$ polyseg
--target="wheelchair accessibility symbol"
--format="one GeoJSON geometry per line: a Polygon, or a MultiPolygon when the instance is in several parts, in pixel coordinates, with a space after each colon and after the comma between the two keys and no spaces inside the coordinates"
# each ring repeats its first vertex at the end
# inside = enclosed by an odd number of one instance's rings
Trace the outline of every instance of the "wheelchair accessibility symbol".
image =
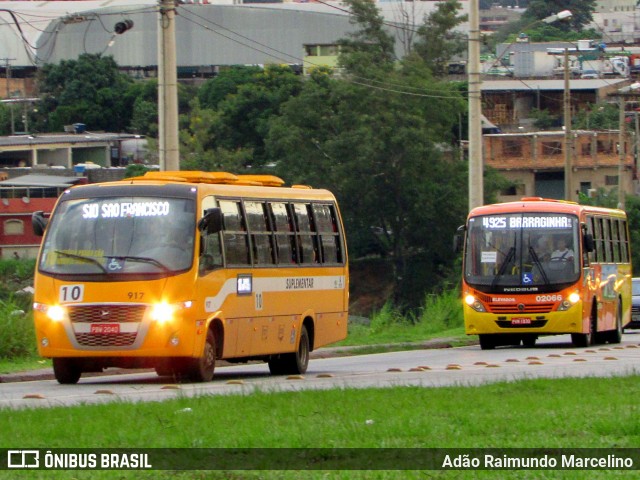
{"type": "Polygon", "coordinates": [[[529,272],[524,272],[522,278],[522,283],[525,284],[529,284],[533,283],[533,274],[529,272]]]}

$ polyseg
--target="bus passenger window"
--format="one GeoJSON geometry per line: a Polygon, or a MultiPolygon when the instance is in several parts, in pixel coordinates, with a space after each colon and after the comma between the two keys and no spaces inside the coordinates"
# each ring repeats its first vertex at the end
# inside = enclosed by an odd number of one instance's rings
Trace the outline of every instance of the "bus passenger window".
{"type": "Polygon", "coordinates": [[[247,221],[251,237],[253,252],[254,265],[270,265],[274,263],[273,250],[271,240],[271,236],[268,218],[265,212],[265,202],[249,201],[245,201],[244,205],[247,217],[247,221]]]}
{"type": "Polygon", "coordinates": [[[313,204],[313,212],[320,240],[320,245],[322,253],[322,263],[339,263],[339,236],[336,222],[329,205],[325,205],[313,204]]]}
{"type": "Polygon", "coordinates": [[[298,239],[301,255],[300,263],[307,264],[320,263],[317,245],[317,239],[312,229],[311,219],[309,214],[308,205],[297,203],[293,205],[297,225],[298,239]]]}
{"type": "Polygon", "coordinates": [[[239,201],[234,201],[220,200],[219,205],[223,214],[223,248],[227,265],[251,265],[250,259],[248,240],[248,236],[242,216],[241,208],[239,201]]]}
{"type": "Polygon", "coordinates": [[[291,220],[288,213],[286,204],[273,202],[269,204],[272,217],[277,257],[277,263],[281,265],[289,265],[296,262],[295,249],[295,239],[293,233],[293,229],[291,225],[291,220]]]}
{"type": "Polygon", "coordinates": [[[627,233],[627,226],[625,221],[619,219],[619,227],[621,246],[621,258],[624,263],[629,262],[629,241],[627,233]]]}

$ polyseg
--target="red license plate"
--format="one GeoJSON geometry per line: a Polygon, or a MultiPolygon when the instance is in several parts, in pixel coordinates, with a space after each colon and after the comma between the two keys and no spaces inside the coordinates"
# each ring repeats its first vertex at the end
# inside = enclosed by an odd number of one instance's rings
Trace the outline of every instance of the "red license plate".
{"type": "Polygon", "coordinates": [[[117,324],[92,324],[90,330],[90,334],[120,334],[120,325],[116,323],[117,324]]]}
{"type": "Polygon", "coordinates": [[[530,325],[531,323],[531,318],[525,317],[519,317],[517,318],[512,318],[511,320],[511,324],[514,325],[530,325]]]}

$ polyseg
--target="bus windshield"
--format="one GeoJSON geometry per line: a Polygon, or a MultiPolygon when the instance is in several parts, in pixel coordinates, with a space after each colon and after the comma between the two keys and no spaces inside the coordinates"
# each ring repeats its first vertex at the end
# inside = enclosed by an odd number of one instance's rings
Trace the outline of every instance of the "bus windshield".
{"type": "Polygon", "coordinates": [[[580,273],[579,228],[578,218],[572,215],[552,213],[526,213],[499,214],[473,217],[469,219],[464,262],[465,279],[468,284],[484,292],[525,291],[546,291],[577,281],[580,273]]]}
{"type": "Polygon", "coordinates": [[[71,199],[60,203],[48,226],[39,265],[40,272],[56,275],[166,274],[185,270],[191,267],[193,260],[193,249],[195,234],[195,200],[182,198],[138,197],[103,197],[97,198],[71,199]]]}

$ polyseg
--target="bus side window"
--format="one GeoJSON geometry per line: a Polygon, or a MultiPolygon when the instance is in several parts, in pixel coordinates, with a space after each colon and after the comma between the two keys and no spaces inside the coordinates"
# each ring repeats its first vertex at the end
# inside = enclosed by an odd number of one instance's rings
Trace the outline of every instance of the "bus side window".
{"type": "Polygon", "coordinates": [[[337,247],[336,259],[339,264],[345,264],[345,254],[344,250],[346,246],[344,240],[344,236],[343,232],[340,227],[336,207],[335,205],[331,205],[330,208],[332,222],[332,226],[333,230],[336,234],[336,249],[337,247]]]}
{"type": "MultiPolygon", "coordinates": [[[[595,251],[589,252],[583,247],[583,262],[584,266],[589,266],[595,259],[595,251]]],[[[594,244],[595,246],[595,241],[593,225],[593,217],[589,216],[586,219],[585,225],[586,229],[585,230],[586,234],[590,234],[593,239],[594,237],[594,244]]]]}
{"type": "Polygon", "coordinates": [[[627,229],[627,224],[625,220],[619,220],[619,228],[621,247],[621,256],[622,262],[628,263],[630,259],[629,250],[629,241],[627,229]]]}
{"type": "Polygon", "coordinates": [[[317,248],[314,248],[314,238],[315,236],[312,227],[311,219],[309,213],[308,205],[300,203],[294,203],[293,207],[295,214],[297,229],[298,239],[301,255],[301,261],[298,263],[308,264],[319,263],[317,248]]]}
{"type": "Polygon", "coordinates": [[[277,259],[277,263],[281,265],[289,265],[296,262],[296,258],[294,253],[295,243],[292,226],[290,222],[290,218],[285,203],[273,202],[268,205],[272,219],[276,247],[277,259]]]}
{"type": "Polygon", "coordinates": [[[605,253],[604,244],[603,230],[602,223],[602,219],[598,217],[595,217],[594,220],[595,227],[594,232],[594,236],[596,248],[596,262],[604,262],[605,260],[604,251],[605,253]]]}
{"type": "Polygon", "coordinates": [[[611,234],[613,254],[613,262],[619,263],[621,259],[620,250],[621,243],[620,242],[620,238],[618,226],[618,221],[615,219],[611,219],[611,234]]]}
{"type": "Polygon", "coordinates": [[[254,263],[256,265],[270,265],[274,263],[272,240],[268,218],[266,214],[264,202],[252,201],[245,201],[244,204],[252,246],[254,263]]]}
{"type": "Polygon", "coordinates": [[[313,204],[313,211],[319,237],[323,263],[329,263],[333,264],[338,263],[339,239],[337,228],[329,205],[313,204]]]}
{"type": "Polygon", "coordinates": [[[220,200],[219,205],[222,211],[223,217],[223,245],[225,259],[227,265],[238,265],[247,266],[251,264],[249,252],[248,235],[245,224],[240,203],[239,201],[224,200],[220,200]]]}
{"type": "Polygon", "coordinates": [[[603,234],[605,249],[605,261],[611,263],[609,262],[613,262],[612,241],[611,231],[610,226],[610,219],[606,218],[603,221],[603,234]]]}

